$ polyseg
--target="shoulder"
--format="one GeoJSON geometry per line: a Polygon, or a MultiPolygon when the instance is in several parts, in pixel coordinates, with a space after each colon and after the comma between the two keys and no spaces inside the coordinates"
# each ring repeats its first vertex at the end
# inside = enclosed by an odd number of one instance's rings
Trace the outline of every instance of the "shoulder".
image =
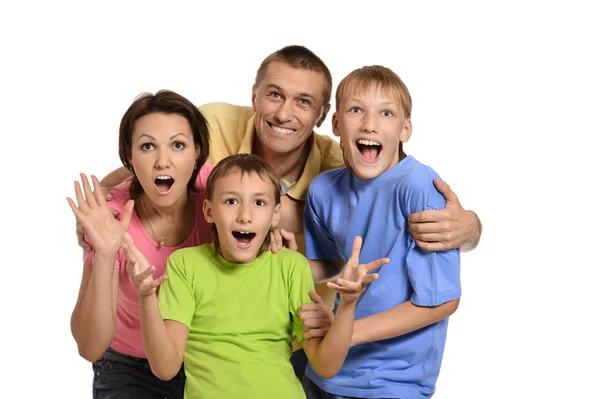
{"type": "Polygon", "coordinates": [[[129,177],[118,185],[110,189],[110,192],[114,199],[107,201],[108,206],[115,209],[119,211],[123,210],[127,202],[131,199],[130,195],[130,191],[131,183],[134,177],[129,177]]]}
{"type": "Polygon", "coordinates": [[[198,174],[194,185],[194,189],[197,195],[205,190],[207,186],[208,177],[216,165],[214,164],[204,164],[201,168],[198,174]]]}
{"type": "Polygon", "coordinates": [[[204,104],[198,107],[199,109],[205,117],[211,117],[217,119],[236,119],[241,118],[245,116],[248,118],[254,113],[252,107],[235,105],[223,102],[213,102],[204,104]]]}
{"type": "Polygon", "coordinates": [[[315,133],[314,132],[316,144],[321,156],[321,166],[320,171],[324,171],[337,168],[344,166],[343,155],[339,143],[329,136],[315,133]]]}
{"type": "Polygon", "coordinates": [[[407,161],[406,181],[410,188],[419,189],[423,191],[428,191],[433,188],[435,191],[435,187],[433,184],[433,180],[440,177],[438,173],[434,169],[427,165],[421,163],[414,158],[410,157],[407,161]]]}
{"type": "Polygon", "coordinates": [[[182,248],[176,250],[169,256],[170,260],[174,261],[184,266],[187,264],[195,264],[198,259],[212,258],[212,254],[211,250],[212,244],[205,244],[197,246],[182,248]],[[193,260],[193,262],[189,262],[189,260],[193,260]]]}
{"type": "Polygon", "coordinates": [[[275,254],[271,254],[272,261],[276,262],[286,268],[293,272],[295,271],[300,272],[307,270],[310,272],[310,267],[308,261],[304,255],[299,252],[291,250],[287,248],[282,248],[275,254]]]}
{"type": "Polygon", "coordinates": [[[330,191],[338,185],[345,179],[348,177],[348,171],[347,167],[338,168],[327,170],[321,173],[314,178],[309,186],[308,193],[311,194],[318,193],[319,195],[323,195],[330,191]]]}

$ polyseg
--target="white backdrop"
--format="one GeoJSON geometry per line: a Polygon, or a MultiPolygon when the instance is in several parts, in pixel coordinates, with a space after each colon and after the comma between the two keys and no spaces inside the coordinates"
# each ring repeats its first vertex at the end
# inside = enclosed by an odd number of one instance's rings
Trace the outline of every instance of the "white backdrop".
{"type": "MultiPolygon", "coordinates": [[[[346,1],[334,6],[330,2],[306,0],[292,3],[276,1],[194,3],[144,1],[111,3],[21,2],[0,6],[0,112],[3,221],[0,228],[2,333],[1,360],[4,367],[0,397],[91,397],[91,365],[79,357],[68,326],[80,279],[81,257],[74,232],[74,220],[65,198],[73,195],[72,183],[80,171],[103,176],[120,165],[117,153],[118,124],[122,115],[137,93],[165,88],[177,91],[199,105],[213,100],[249,105],[255,71],[264,57],[286,44],[303,44],[317,53],[331,68],[335,85],[351,70],[367,64],[383,64],[398,72],[414,96],[413,135],[406,151],[433,167],[451,184],[465,207],[475,210],[484,222],[484,234],[478,249],[462,256],[463,300],[452,319],[436,399],[595,397],[599,332],[592,322],[598,313],[598,216],[595,178],[599,172],[597,150],[600,80],[598,13],[584,2],[448,2],[346,1]]],[[[319,132],[330,135],[330,115],[319,132]]]]}

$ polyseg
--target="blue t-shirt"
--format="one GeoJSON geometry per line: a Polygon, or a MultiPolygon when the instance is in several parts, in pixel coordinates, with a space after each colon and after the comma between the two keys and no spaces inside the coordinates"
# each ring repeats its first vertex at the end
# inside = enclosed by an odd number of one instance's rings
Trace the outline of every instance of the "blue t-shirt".
{"type": "MultiPolygon", "coordinates": [[[[361,180],[355,177],[349,168],[336,169],[322,173],[313,180],[308,191],[304,215],[306,258],[316,260],[349,259],[354,238],[359,235],[364,239],[359,262],[364,264],[387,256],[391,261],[378,270],[379,278],[369,286],[357,302],[355,318],[360,319],[385,311],[407,301],[419,306],[437,306],[460,297],[460,253],[458,249],[440,252],[428,252],[418,247],[408,231],[407,218],[412,213],[430,209],[443,209],[446,201],[433,184],[433,179],[439,176],[429,167],[408,156],[385,173],[371,180],[361,180]]],[[[340,372],[332,379],[322,379],[309,364],[305,375],[326,392],[344,396],[367,398],[428,398],[433,394],[440,367],[445,343],[448,318],[408,334],[380,341],[367,343],[351,348],[340,372]]]]}

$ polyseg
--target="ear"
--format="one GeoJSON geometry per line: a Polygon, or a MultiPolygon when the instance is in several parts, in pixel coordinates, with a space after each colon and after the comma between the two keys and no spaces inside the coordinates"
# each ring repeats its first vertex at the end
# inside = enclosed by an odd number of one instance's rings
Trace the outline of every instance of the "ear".
{"type": "Polygon", "coordinates": [[[340,137],[341,135],[339,128],[339,121],[337,117],[337,113],[335,111],[332,116],[332,127],[333,133],[336,137],[340,137]]]}
{"type": "Polygon", "coordinates": [[[206,198],[203,203],[203,211],[205,219],[209,224],[214,222],[212,214],[213,213],[212,209],[212,205],[210,201],[206,198]]]}
{"type": "Polygon", "coordinates": [[[252,96],[251,100],[253,111],[256,112],[256,99],[257,89],[256,85],[253,85],[252,90],[252,96]]]}
{"type": "Polygon", "coordinates": [[[280,220],[280,210],[281,204],[277,204],[274,211],[271,226],[273,228],[275,228],[278,224],[280,220]]]}
{"type": "Polygon", "coordinates": [[[324,121],[331,107],[331,104],[329,103],[325,105],[322,110],[321,115],[317,121],[316,126],[318,127],[322,126],[321,125],[324,121]]]}
{"type": "Polygon", "coordinates": [[[400,140],[402,142],[406,142],[410,139],[412,132],[412,122],[409,118],[405,123],[401,133],[400,140]]]}

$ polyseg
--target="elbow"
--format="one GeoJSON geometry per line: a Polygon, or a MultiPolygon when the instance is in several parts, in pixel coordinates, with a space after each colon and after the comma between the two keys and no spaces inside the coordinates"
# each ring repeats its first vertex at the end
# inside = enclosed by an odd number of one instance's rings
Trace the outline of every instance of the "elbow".
{"type": "Polygon", "coordinates": [[[96,348],[91,348],[88,346],[78,344],[78,352],[81,357],[86,360],[90,362],[94,362],[99,360],[104,354],[109,347],[103,348],[98,347],[96,348]]]}
{"type": "Polygon", "coordinates": [[[156,362],[160,364],[154,364],[154,362],[150,362],[150,367],[154,375],[159,379],[163,381],[169,381],[173,379],[178,373],[180,369],[180,365],[176,367],[167,365],[163,362],[156,362]]]}
{"type": "Polygon", "coordinates": [[[446,308],[447,316],[448,317],[454,313],[458,309],[460,301],[460,297],[456,299],[451,301],[444,304],[445,308],[446,308]]]}
{"type": "Polygon", "coordinates": [[[326,364],[320,365],[319,367],[315,367],[313,364],[313,368],[319,376],[325,379],[329,379],[335,377],[341,369],[343,362],[340,363],[336,362],[329,362],[326,364]]]}

